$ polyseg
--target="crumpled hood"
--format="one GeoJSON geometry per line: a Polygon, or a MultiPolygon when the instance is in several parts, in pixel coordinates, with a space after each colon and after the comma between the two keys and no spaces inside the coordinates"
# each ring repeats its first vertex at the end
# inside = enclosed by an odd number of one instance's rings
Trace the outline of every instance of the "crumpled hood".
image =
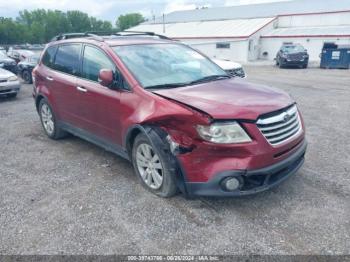
{"type": "Polygon", "coordinates": [[[198,109],[208,114],[215,119],[241,119],[256,120],[262,114],[278,110],[288,106],[294,102],[287,93],[281,90],[261,85],[253,84],[237,78],[228,79],[210,82],[197,85],[177,88],[156,90],[153,92],[164,97],[174,100],[198,109]]]}

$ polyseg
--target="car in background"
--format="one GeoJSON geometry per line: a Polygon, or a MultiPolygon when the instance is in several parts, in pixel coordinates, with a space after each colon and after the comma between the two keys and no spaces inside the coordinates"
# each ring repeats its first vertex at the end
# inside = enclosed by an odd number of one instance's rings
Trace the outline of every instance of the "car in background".
{"type": "Polygon", "coordinates": [[[211,60],[223,69],[225,70],[225,72],[231,76],[236,77],[246,78],[246,75],[244,70],[241,64],[229,60],[225,60],[217,59],[213,58],[215,59],[211,59],[211,60]]]}
{"type": "Polygon", "coordinates": [[[291,66],[302,68],[307,68],[309,60],[309,56],[306,49],[300,44],[284,44],[280,49],[277,54],[275,59],[276,61],[276,66],[279,66],[280,68],[284,67],[291,66]]]}
{"type": "Polygon", "coordinates": [[[44,48],[44,46],[40,44],[33,44],[28,46],[28,50],[43,50],[44,48]]]}
{"type": "Polygon", "coordinates": [[[17,76],[11,72],[7,70],[0,68],[0,96],[15,97],[16,97],[18,92],[19,92],[21,86],[17,76]]]}
{"type": "Polygon", "coordinates": [[[12,72],[15,74],[17,73],[17,64],[15,60],[11,58],[8,57],[4,51],[3,53],[0,49],[0,68],[2,68],[12,72]]]}
{"type": "Polygon", "coordinates": [[[16,49],[10,48],[7,54],[10,58],[13,58],[16,62],[17,63],[26,59],[26,58],[34,55],[34,52],[29,50],[20,49],[16,49]]]}
{"type": "Polygon", "coordinates": [[[40,57],[40,55],[36,54],[35,55],[28,57],[24,60],[18,63],[17,68],[18,73],[25,83],[30,84],[32,83],[32,71],[33,69],[37,64],[40,57]]]}

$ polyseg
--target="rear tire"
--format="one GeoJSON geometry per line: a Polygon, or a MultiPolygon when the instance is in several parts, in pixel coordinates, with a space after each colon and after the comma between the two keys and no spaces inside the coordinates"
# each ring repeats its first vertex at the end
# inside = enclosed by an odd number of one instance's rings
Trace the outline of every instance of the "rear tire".
{"type": "Polygon", "coordinates": [[[132,153],[132,161],[134,168],[135,172],[139,178],[143,186],[149,191],[156,195],[161,197],[168,198],[174,196],[178,191],[176,180],[176,175],[167,155],[166,151],[160,148],[155,148],[155,146],[150,142],[148,137],[144,134],[140,133],[135,139],[133,146],[132,153]]]}
{"type": "Polygon", "coordinates": [[[25,83],[30,84],[32,83],[32,78],[30,72],[28,70],[24,70],[22,73],[22,79],[23,79],[25,83]]]}
{"type": "Polygon", "coordinates": [[[43,98],[40,102],[39,105],[39,114],[41,122],[45,132],[49,138],[56,140],[64,137],[68,134],[66,132],[59,127],[54,113],[51,107],[47,101],[47,100],[43,98]]]}

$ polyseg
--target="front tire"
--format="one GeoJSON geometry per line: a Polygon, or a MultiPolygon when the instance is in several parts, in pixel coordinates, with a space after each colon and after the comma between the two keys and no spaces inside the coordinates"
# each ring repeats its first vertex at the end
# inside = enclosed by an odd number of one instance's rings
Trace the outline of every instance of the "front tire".
{"type": "Polygon", "coordinates": [[[49,138],[56,140],[62,138],[68,134],[58,126],[55,115],[51,107],[47,101],[46,99],[42,99],[39,104],[39,113],[41,122],[45,132],[49,138]]]}
{"type": "Polygon", "coordinates": [[[150,142],[148,137],[144,134],[140,133],[136,138],[133,145],[132,154],[132,161],[135,171],[137,175],[140,179],[143,186],[149,191],[153,193],[158,196],[166,198],[174,196],[177,192],[176,177],[168,157],[166,152],[159,148],[155,148],[153,144],[150,142]]]}

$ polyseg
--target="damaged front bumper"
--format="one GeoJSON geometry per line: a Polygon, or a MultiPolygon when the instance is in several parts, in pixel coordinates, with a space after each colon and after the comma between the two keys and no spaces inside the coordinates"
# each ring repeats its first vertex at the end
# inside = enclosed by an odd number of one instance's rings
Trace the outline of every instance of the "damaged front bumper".
{"type": "Polygon", "coordinates": [[[307,146],[305,138],[304,140],[295,152],[287,158],[277,163],[264,168],[252,170],[232,170],[221,172],[214,176],[208,182],[185,182],[185,185],[188,196],[221,196],[225,197],[236,196],[242,196],[254,194],[268,190],[273,187],[278,185],[297,172],[304,162],[304,157],[307,146]],[[231,191],[226,190],[222,182],[231,177],[237,178],[240,182],[238,189],[231,191]]]}

